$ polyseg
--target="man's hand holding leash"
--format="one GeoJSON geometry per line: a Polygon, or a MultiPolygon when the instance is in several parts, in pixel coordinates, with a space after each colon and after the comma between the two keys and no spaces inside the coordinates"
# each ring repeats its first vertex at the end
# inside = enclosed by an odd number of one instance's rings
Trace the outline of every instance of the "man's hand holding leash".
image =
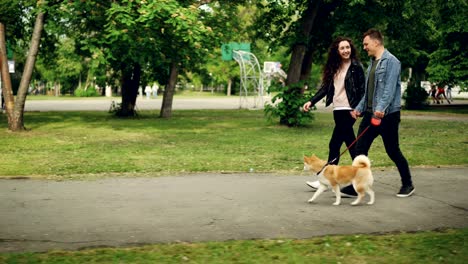
{"type": "Polygon", "coordinates": [[[376,111],[374,113],[375,118],[376,117],[382,119],[384,117],[385,113],[384,112],[376,111]]]}

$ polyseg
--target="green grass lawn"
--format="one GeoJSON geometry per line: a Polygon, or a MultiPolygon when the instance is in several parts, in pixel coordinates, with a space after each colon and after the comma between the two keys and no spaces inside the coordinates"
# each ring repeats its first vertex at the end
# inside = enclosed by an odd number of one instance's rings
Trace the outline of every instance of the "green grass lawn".
{"type": "MultiPolygon", "coordinates": [[[[25,117],[25,124],[29,131],[21,133],[12,133],[7,130],[6,115],[0,115],[0,176],[15,176],[67,178],[78,177],[85,178],[97,174],[156,176],[190,172],[244,172],[252,168],[258,172],[270,172],[299,173],[302,169],[302,155],[314,153],[326,159],[328,151],[328,144],[333,126],[331,113],[315,113],[315,119],[309,126],[301,128],[290,128],[267,122],[262,111],[236,110],[186,110],[174,111],[172,119],[159,119],[156,111],[142,111],[138,119],[118,119],[105,112],[26,112],[25,117]]],[[[401,147],[411,166],[429,166],[462,165],[468,164],[468,123],[454,120],[441,121],[435,120],[403,119],[400,130],[400,141],[401,147]]],[[[377,138],[369,154],[374,167],[395,166],[385,153],[381,139],[377,138]]],[[[352,162],[347,152],[341,161],[345,164],[352,162]]],[[[440,117],[441,113],[432,113],[440,117]]]]}
{"type": "Polygon", "coordinates": [[[207,263],[319,263],[357,263],[425,263],[466,263],[468,259],[468,247],[466,246],[468,234],[468,228],[459,230],[445,230],[437,232],[427,232],[375,235],[328,236],[301,240],[280,239],[272,240],[246,240],[219,242],[193,243],[174,243],[125,248],[103,248],[74,251],[54,251],[43,253],[16,253],[0,254],[0,263],[55,263],[59,264],[66,263],[207,263]]]}

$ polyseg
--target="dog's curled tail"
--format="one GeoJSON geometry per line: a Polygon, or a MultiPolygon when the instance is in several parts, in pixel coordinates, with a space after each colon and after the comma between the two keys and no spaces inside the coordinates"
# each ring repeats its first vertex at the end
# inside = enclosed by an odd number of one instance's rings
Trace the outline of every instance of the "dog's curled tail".
{"type": "Polygon", "coordinates": [[[357,167],[366,168],[370,168],[371,164],[370,165],[370,161],[368,157],[364,155],[359,155],[353,160],[352,165],[352,166],[357,167]]]}

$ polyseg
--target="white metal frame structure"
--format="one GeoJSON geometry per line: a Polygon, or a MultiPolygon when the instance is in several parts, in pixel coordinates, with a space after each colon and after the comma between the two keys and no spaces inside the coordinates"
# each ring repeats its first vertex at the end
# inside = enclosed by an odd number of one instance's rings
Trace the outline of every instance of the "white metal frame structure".
{"type": "Polygon", "coordinates": [[[233,50],[233,57],[235,61],[239,63],[240,69],[240,108],[249,108],[249,103],[248,99],[249,91],[252,91],[254,97],[253,108],[263,107],[263,95],[264,91],[263,82],[263,76],[258,60],[254,54],[249,52],[238,50],[233,50]]]}

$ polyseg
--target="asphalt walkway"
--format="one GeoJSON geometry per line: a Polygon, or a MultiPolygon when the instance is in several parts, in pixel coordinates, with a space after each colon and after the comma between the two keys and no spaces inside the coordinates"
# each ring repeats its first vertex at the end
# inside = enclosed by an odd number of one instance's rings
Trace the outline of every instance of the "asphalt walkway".
{"type": "Polygon", "coordinates": [[[341,206],[333,206],[334,196],[330,191],[321,195],[313,205],[306,202],[314,193],[304,182],[315,177],[309,174],[285,175],[248,173],[232,174],[193,174],[152,178],[116,178],[91,181],[61,181],[6,179],[0,180],[0,252],[46,251],[56,249],[71,250],[101,246],[126,246],[172,242],[221,241],[233,239],[261,239],[304,238],[327,235],[431,230],[443,228],[468,228],[468,194],[465,189],[468,184],[468,167],[448,168],[412,168],[417,193],[409,198],[398,198],[394,195],[400,187],[398,172],[392,169],[374,169],[375,180],[376,203],[371,206],[365,204],[358,206],[348,205],[353,199],[343,199],[341,206]]]}
{"type": "MultiPolygon", "coordinates": [[[[261,99],[252,97],[242,98],[238,96],[222,97],[175,97],[173,101],[173,110],[201,109],[232,109],[247,108],[251,109],[258,108],[265,102],[271,102],[271,96],[265,96],[261,99]]],[[[121,98],[101,98],[69,99],[37,100],[27,100],[25,104],[25,111],[108,111],[113,103],[121,103],[121,98]]],[[[160,110],[162,103],[162,97],[148,99],[144,98],[138,98],[136,104],[138,110],[160,110]]],[[[468,100],[456,99],[450,104],[444,103],[439,105],[434,104],[430,107],[439,108],[447,108],[468,107],[468,100]]],[[[331,107],[326,107],[323,100],[317,103],[317,111],[322,112],[330,112],[334,109],[331,107]]]]}

